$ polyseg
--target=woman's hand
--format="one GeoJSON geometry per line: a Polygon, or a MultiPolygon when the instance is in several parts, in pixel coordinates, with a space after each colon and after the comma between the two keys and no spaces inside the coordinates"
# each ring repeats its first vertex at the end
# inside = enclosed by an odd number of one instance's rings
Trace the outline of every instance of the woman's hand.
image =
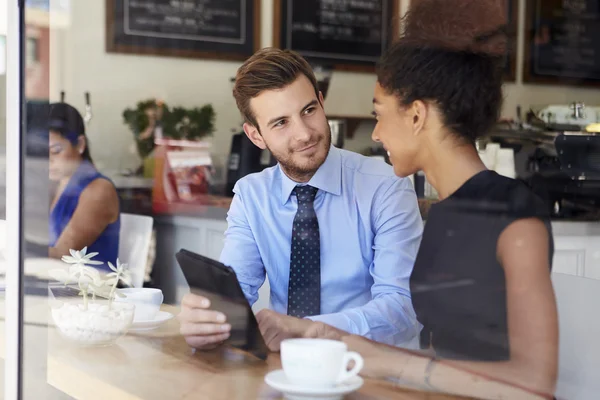
{"type": "Polygon", "coordinates": [[[364,366],[360,373],[361,375],[372,378],[380,379],[392,376],[398,376],[397,368],[401,367],[407,363],[410,355],[392,347],[383,344],[377,343],[358,335],[350,335],[342,338],[342,341],[347,344],[349,350],[354,351],[360,354],[364,361],[364,366]]]}

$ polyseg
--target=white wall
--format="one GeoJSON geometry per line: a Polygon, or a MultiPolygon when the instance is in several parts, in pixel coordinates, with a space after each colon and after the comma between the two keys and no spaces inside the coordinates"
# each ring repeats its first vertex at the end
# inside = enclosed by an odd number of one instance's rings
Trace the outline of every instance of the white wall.
{"type": "MultiPolygon", "coordinates": [[[[122,122],[121,113],[127,107],[134,107],[137,101],[151,97],[163,98],[169,105],[198,106],[211,102],[217,114],[216,131],[213,137],[215,152],[225,154],[229,152],[231,128],[239,128],[241,119],[232,96],[229,78],[234,76],[241,63],[148,56],[134,56],[105,53],[105,15],[104,0],[79,0],[71,3],[71,27],[64,35],[64,47],[59,40],[52,40],[51,60],[63,60],[62,67],[52,66],[61,69],[60,82],[51,83],[51,100],[59,99],[61,87],[66,91],[66,100],[83,111],[85,90],[91,93],[94,115],[90,128],[91,153],[102,168],[117,169],[137,166],[137,158],[129,152],[133,143],[132,135],[122,122]]],[[[372,96],[370,94],[376,78],[370,74],[336,73],[332,80],[327,106],[329,113],[368,115],[372,96]]],[[[262,10],[262,46],[271,45],[273,0],[264,0],[262,10]]]]}
{"type": "MultiPolygon", "coordinates": [[[[137,101],[151,97],[160,97],[170,105],[199,106],[211,102],[217,114],[216,129],[213,140],[216,153],[225,154],[229,151],[231,129],[239,127],[240,118],[231,94],[230,80],[241,63],[206,60],[193,60],[177,58],[109,54],[105,52],[105,12],[103,0],[80,0],[71,2],[71,27],[51,40],[54,81],[51,85],[52,100],[57,100],[61,89],[66,91],[66,100],[83,110],[85,90],[91,92],[94,111],[94,118],[90,127],[90,137],[93,156],[104,169],[119,169],[137,166],[137,157],[129,152],[133,143],[132,135],[122,123],[121,114],[126,107],[133,107],[137,101]]],[[[371,99],[375,78],[374,74],[334,72],[325,108],[329,114],[358,115],[368,115],[371,110],[371,99]]],[[[525,85],[518,82],[506,86],[505,116],[516,116],[516,105],[521,105],[524,111],[531,105],[583,101],[589,104],[600,105],[600,90],[555,86],[525,85]]],[[[273,0],[263,0],[262,13],[262,46],[272,45],[272,24],[273,0]]],[[[347,145],[353,149],[361,149],[369,145],[369,126],[362,126],[356,138],[347,145]]],[[[518,60],[520,77],[523,47],[520,39],[518,60]]],[[[520,0],[521,14],[521,26],[523,26],[525,0],[520,0]]],[[[403,2],[403,9],[407,8],[407,1],[403,2]]]]}

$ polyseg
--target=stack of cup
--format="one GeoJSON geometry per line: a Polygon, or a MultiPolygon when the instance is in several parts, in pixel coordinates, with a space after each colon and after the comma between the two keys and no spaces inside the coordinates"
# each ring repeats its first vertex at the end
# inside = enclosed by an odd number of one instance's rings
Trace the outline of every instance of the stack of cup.
{"type": "Polygon", "coordinates": [[[497,161],[497,156],[500,149],[500,145],[496,143],[488,143],[485,150],[485,156],[486,160],[483,162],[486,162],[486,167],[489,169],[494,170],[496,169],[497,161]]]}
{"type": "Polygon", "coordinates": [[[513,149],[505,148],[501,148],[499,144],[495,143],[488,143],[485,150],[479,150],[480,157],[487,168],[496,172],[501,175],[511,178],[515,178],[516,176],[514,153],[513,149]]]}
{"type": "Polygon", "coordinates": [[[511,149],[507,149],[503,148],[498,150],[496,161],[496,166],[495,171],[499,174],[514,179],[516,176],[514,157],[514,151],[511,149]]]}

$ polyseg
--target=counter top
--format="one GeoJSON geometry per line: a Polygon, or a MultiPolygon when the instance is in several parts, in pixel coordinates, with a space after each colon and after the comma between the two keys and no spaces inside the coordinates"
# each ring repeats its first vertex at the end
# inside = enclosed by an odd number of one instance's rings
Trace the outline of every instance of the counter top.
{"type": "Polygon", "coordinates": [[[174,216],[180,216],[202,218],[214,218],[214,216],[221,216],[225,217],[232,201],[232,198],[223,196],[211,195],[200,196],[195,202],[179,202],[175,203],[159,202],[153,201],[153,213],[155,217],[174,216]]]}
{"type": "MultiPolygon", "coordinates": [[[[208,195],[201,198],[199,202],[195,203],[169,203],[154,205],[154,216],[165,221],[165,217],[178,217],[208,219],[225,219],[232,201],[231,197],[212,195],[208,195]]],[[[568,220],[557,219],[552,221],[553,233],[557,235],[566,236],[600,236],[600,221],[590,221],[568,220]]],[[[426,220],[431,206],[438,202],[438,200],[430,199],[418,199],[419,210],[423,219],[426,220]]]]}
{"type": "MultiPolygon", "coordinates": [[[[197,202],[191,203],[164,203],[154,204],[154,216],[157,217],[172,216],[170,217],[178,216],[193,217],[205,219],[215,219],[222,216],[225,217],[232,201],[231,197],[212,195],[207,195],[200,198],[197,202]],[[220,211],[215,209],[222,209],[220,211]]],[[[418,199],[419,207],[422,217],[426,217],[427,213],[436,200],[418,199]]]]}
{"type": "Polygon", "coordinates": [[[559,236],[579,236],[583,237],[600,236],[600,221],[581,221],[554,220],[552,223],[553,234],[559,236]]]}
{"type": "Polygon", "coordinates": [[[106,175],[113,183],[117,189],[152,189],[154,184],[154,179],[150,178],[146,178],[139,176],[127,176],[119,174],[112,174],[108,173],[106,175]]]}

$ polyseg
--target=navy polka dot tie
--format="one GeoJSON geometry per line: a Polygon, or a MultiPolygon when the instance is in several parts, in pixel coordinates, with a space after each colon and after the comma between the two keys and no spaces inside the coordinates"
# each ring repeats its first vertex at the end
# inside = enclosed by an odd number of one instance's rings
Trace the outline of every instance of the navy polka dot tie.
{"type": "Polygon", "coordinates": [[[297,186],[294,190],[298,200],[298,210],[293,222],[288,297],[288,315],[301,318],[320,314],[320,243],[319,226],[314,207],[314,200],[318,189],[307,185],[308,186],[297,186]]]}

